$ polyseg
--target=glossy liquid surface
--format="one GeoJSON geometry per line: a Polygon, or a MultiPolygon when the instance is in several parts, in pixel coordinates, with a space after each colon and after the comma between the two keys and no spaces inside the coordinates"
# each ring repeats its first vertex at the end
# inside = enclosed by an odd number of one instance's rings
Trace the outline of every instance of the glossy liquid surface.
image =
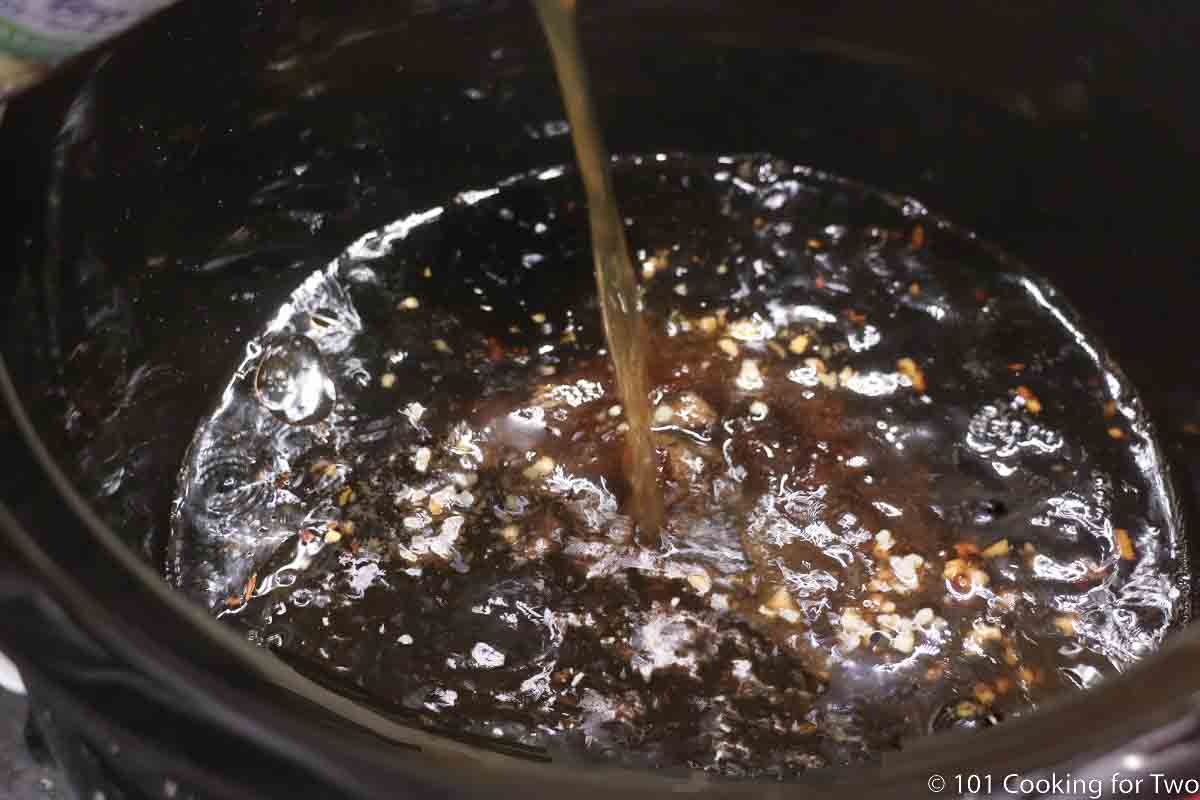
{"type": "Polygon", "coordinates": [[[181,475],[167,577],[266,648],[346,694],[429,727],[498,744],[634,765],[696,767],[732,775],[788,775],[812,766],[860,761],[936,728],[986,725],[1024,712],[1061,689],[1086,687],[1152,649],[1185,617],[1186,562],[1168,509],[1157,450],[1135,395],[1051,289],[909,199],[891,197],[764,156],[710,158],[660,155],[617,159],[613,168],[646,295],[653,434],[666,507],[661,549],[632,544],[624,464],[628,422],[615,388],[590,269],[587,218],[572,175],[560,166],[467,192],[362,237],[332,264],[308,277],[252,340],[211,415],[201,423],[181,475]]]}

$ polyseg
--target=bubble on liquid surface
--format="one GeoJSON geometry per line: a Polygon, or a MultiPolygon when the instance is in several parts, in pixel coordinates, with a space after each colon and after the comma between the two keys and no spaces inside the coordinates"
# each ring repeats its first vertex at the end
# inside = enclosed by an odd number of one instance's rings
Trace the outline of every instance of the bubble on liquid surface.
{"type": "Polygon", "coordinates": [[[324,369],[321,353],[314,342],[306,336],[293,334],[274,337],[266,342],[255,376],[255,389],[259,402],[277,418],[291,425],[312,425],[325,419],[332,410],[336,401],[336,390],[333,382],[324,369]]]}

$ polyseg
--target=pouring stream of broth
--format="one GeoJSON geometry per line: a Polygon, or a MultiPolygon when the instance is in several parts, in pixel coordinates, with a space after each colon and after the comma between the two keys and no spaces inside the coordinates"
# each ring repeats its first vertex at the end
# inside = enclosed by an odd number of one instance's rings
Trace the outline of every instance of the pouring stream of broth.
{"type": "Polygon", "coordinates": [[[571,135],[587,198],[593,258],[608,347],[616,375],[617,387],[629,428],[626,440],[632,498],[631,509],[642,545],[657,549],[664,518],[663,500],[657,482],[656,456],[650,428],[645,337],[640,295],[613,189],[610,160],[599,130],[576,29],[575,0],[533,0],[548,39],[571,130],[571,135]]]}

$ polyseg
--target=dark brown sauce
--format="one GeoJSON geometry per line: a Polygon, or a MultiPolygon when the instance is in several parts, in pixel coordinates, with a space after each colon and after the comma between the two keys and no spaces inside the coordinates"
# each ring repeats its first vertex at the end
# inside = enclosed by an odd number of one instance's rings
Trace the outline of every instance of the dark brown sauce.
{"type": "Polygon", "coordinates": [[[731,775],[786,776],[814,766],[862,761],[935,729],[989,725],[1029,710],[1060,690],[1086,687],[1151,650],[1185,617],[1185,574],[1150,435],[1135,394],[1049,288],[909,199],[890,197],[763,156],[704,158],[656,154],[618,160],[615,172],[645,290],[651,433],[666,512],[659,548],[632,539],[625,425],[589,268],[588,221],[569,172],[559,166],[468,193],[363,237],[327,268],[311,275],[252,341],[212,414],[201,423],[181,475],[168,578],[253,639],[339,691],[430,728],[510,747],[546,747],[558,756],[658,767],[689,766],[731,775]]]}
{"type": "Polygon", "coordinates": [[[646,329],[642,319],[641,298],[613,188],[609,156],[598,125],[576,29],[576,0],[533,0],[551,48],[566,110],[579,169],[586,191],[595,273],[608,350],[627,422],[628,469],[625,474],[631,488],[631,515],[636,521],[638,538],[644,545],[656,547],[665,516],[657,479],[647,399],[649,393],[645,344],[646,329]]]}

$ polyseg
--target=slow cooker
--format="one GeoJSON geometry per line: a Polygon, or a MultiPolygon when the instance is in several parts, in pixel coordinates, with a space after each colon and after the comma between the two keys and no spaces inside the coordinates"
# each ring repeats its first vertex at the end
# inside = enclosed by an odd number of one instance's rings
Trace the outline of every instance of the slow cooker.
{"type": "MultiPolygon", "coordinates": [[[[1184,628],[1133,670],[994,728],[926,736],[866,768],[814,770],[789,783],[722,780],[697,772],[645,772],[576,764],[434,735],[331,691],[228,629],[164,584],[160,570],[175,475],[195,426],[236,357],[243,336],[304,277],[363,233],[460,189],[570,158],[570,142],[549,124],[563,117],[549,58],[530,5],[510,0],[417,0],[395,3],[259,0],[240,3],[183,2],[8,105],[0,129],[7,210],[0,231],[5,307],[0,387],[6,469],[0,472],[0,648],[20,665],[34,705],[33,724],[79,797],[280,797],[639,796],[781,796],[1080,795],[1067,777],[1097,779],[1104,795],[1130,794],[1113,775],[1142,776],[1141,793],[1187,795],[1194,784],[1153,784],[1152,774],[1186,779],[1200,774],[1200,632],[1184,628]],[[314,165],[303,177],[285,169],[301,157],[314,165]]],[[[1200,370],[1193,316],[1200,294],[1194,221],[1200,121],[1191,86],[1200,14],[1182,2],[1005,3],[751,2],[635,0],[582,5],[581,26],[610,148],[615,152],[767,152],[920,198],[1027,262],[1055,283],[1094,325],[1143,396],[1171,463],[1161,471],[1186,526],[1200,483],[1200,370]]]]}

